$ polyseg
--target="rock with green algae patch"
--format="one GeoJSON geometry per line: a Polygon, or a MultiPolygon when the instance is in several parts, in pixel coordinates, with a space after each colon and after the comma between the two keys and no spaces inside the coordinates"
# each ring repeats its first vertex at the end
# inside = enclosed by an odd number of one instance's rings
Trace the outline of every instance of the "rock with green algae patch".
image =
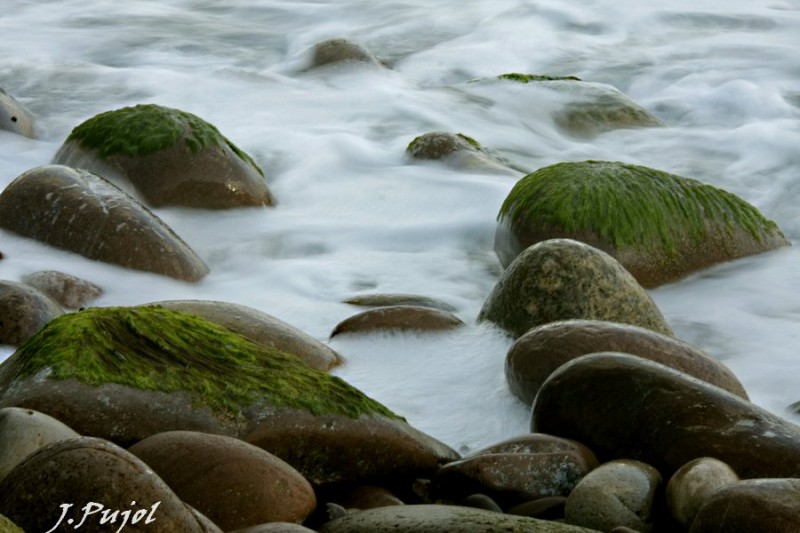
{"type": "Polygon", "coordinates": [[[731,193],[697,181],[646,167],[617,162],[585,161],[561,163],[542,168],[520,180],[508,195],[499,212],[495,249],[502,263],[507,266],[528,246],[547,239],[565,237],[585,242],[612,255],[645,287],[652,287],[679,279],[695,271],[726,261],[790,245],[777,225],[763,216],[757,209],[731,193]]]}
{"type": "Polygon", "coordinates": [[[188,112],[152,104],[146,104],[100,113],[74,128],[53,159],[53,163],[87,169],[110,179],[151,206],[180,206],[216,209],[274,205],[274,200],[268,188],[261,169],[253,159],[220,133],[216,127],[188,112]]]}
{"type": "Polygon", "coordinates": [[[314,484],[349,481],[389,475],[425,475],[458,456],[450,448],[409,426],[404,420],[337,377],[310,368],[297,357],[255,343],[223,327],[195,316],[154,306],[150,307],[92,308],[55,319],[0,365],[0,406],[28,407],[53,416],[82,434],[104,438],[126,446],[153,434],[173,430],[187,430],[235,436],[256,444],[292,465],[314,484]]]}
{"type": "Polygon", "coordinates": [[[473,138],[461,133],[454,134],[447,132],[430,132],[418,136],[411,141],[406,149],[406,156],[415,161],[439,160],[456,169],[470,172],[519,176],[521,171],[515,168],[509,163],[492,154],[473,138]]]}

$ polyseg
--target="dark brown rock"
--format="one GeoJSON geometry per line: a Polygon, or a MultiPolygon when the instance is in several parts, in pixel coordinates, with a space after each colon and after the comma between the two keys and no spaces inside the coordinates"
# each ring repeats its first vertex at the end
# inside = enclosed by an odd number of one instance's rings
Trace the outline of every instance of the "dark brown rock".
{"type": "Polygon", "coordinates": [[[564,511],[567,498],[563,496],[552,496],[537,499],[522,503],[511,508],[506,511],[509,514],[520,516],[525,516],[545,520],[560,520],[564,518],[564,511]]]}
{"type": "Polygon", "coordinates": [[[49,297],[36,289],[23,284],[10,281],[0,280],[0,344],[19,345],[26,341],[55,317],[64,313],[61,307],[49,297]]]}
{"type": "Polygon", "coordinates": [[[605,352],[583,356],[564,365],[554,372],[541,388],[533,404],[532,429],[578,440],[591,448],[601,461],[623,457],[640,460],[657,467],[667,479],[680,467],[693,459],[708,456],[724,461],[743,478],[764,477],[800,477],[800,428],[724,390],[662,365],[632,355],[605,352]]]}
{"type": "Polygon", "coordinates": [[[262,449],[231,437],[194,432],[174,431],[154,435],[132,446],[128,451],[138,457],[154,470],[182,500],[194,507],[225,531],[276,521],[301,523],[316,508],[316,497],[310,484],[288,464],[262,449]]]}
{"type": "Polygon", "coordinates": [[[361,510],[387,506],[402,505],[405,503],[387,489],[376,485],[360,485],[349,489],[340,488],[336,490],[336,494],[333,498],[334,502],[348,509],[359,509],[361,510]]]}
{"type": "Polygon", "coordinates": [[[365,307],[382,307],[407,305],[405,306],[427,307],[448,312],[456,312],[456,308],[440,300],[424,296],[413,294],[387,293],[380,293],[376,294],[364,294],[346,299],[343,303],[365,307]]]}
{"type": "Polygon", "coordinates": [[[668,507],[674,519],[680,524],[688,529],[691,525],[699,509],[719,488],[740,480],[735,472],[726,464],[716,459],[709,457],[703,457],[691,461],[681,467],[669,480],[666,490],[666,498],[668,507]]]}
{"type": "Polygon", "coordinates": [[[208,268],[196,254],[167,226],[156,216],[132,198],[103,178],[85,171],[58,165],[52,165],[35,168],[24,173],[11,183],[0,195],[0,227],[47,244],[83,255],[87,258],[163,275],[186,281],[197,281],[207,274],[208,268]]]}
{"type": "Polygon", "coordinates": [[[756,479],[734,483],[718,489],[700,509],[690,529],[690,533],[748,533],[752,532],[767,533],[792,533],[797,531],[800,523],[800,479],[756,479]]]}
{"type": "Polygon", "coordinates": [[[516,341],[507,354],[505,370],[507,381],[512,392],[525,403],[530,405],[539,389],[550,374],[563,364],[583,355],[591,353],[609,351],[627,353],[660,363],[725,389],[748,400],[744,388],[732,372],[722,363],[687,343],[651,330],[631,325],[604,321],[582,320],[570,320],[549,323],[532,329],[516,341]]]}
{"type": "Polygon", "coordinates": [[[331,333],[331,337],[344,334],[396,331],[409,332],[433,332],[451,330],[463,326],[464,322],[451,313],[428,307],[397,305],[398,306],[380,307],[371,309],[350,317],[339,323],[331,333]]]}
{"type": "Polygon", "coordinates": [[[502,509],[494,499],[485,494],[475,493],[477,494],[471,494],[458,502],[458,505],[473,508],[486,510],[499,513],[503,513],[502,509]]]}
{"type": "Polygon", "coordinates": [[[568,239],[550,239],[527,248],[510,264],[486,300],[479,315],[479,320],[492,322],[519,338],[531,328],[551,322],[572,319],[602,320],[636,325],[664,334],[672,333],[663,316],[648,294],[616,260],[604,252],[581,242],[568,239]]]}
{"type": "Polygon", "coordinates": [[[21,281],[26,284],[42,292],[67,309],[77,309],[86,305],[101,296],[103,292],[101,288],[92,283],[72,275],[56,271],[40,271],[23,276],[21,281]]]}
{"type": "MultiPolygon", "coordinates": [[[[94,501],[90,510],[100,511],[99,505],[108,510],[132,510],[127,529],[144,531],[146,519],[155,520],[159,532],[180,533],[209,531],[208,527],[200,524],[191,511],[148,466],[131,454],[109,442],[89,437],[79,437],[50,444],[30,456],[7,475],[0,484],[0,512],[27,531],[43,532],[53,528],[64,514],[59,531],[73,531],[84,514],[80,509],[94,501]],[[134,516],[144,508],[146,515],[140,515],[137,524],[133,524],[134,516]],[[75,503],[65,514],[61,504],[75,503]]],[[[79,531],[106,533],[111,523],[101,524],[102,513],[96,512],[88,516],[79,531]]],[[[113,523],[115,528],[122,524],[123,517],[121,513],[113,523]]]]}

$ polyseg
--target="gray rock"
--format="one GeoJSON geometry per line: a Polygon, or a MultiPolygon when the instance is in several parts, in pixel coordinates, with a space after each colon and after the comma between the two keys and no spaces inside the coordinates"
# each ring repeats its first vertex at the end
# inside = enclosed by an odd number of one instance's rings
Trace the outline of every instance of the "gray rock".
{"type": "Polygon", "coordinates": [[[10,131],[31,138],[37,138],[33,114],[28,110],[13,97],[0,87],[0,129],[10,131]]]}
{"type": "Polygon", "coordinates": [[[23,284],[10,281],[0,280],[0,344],[21,345],[54,318],[64,313],[61,307],[49,297],[36,289],[23,284]]]}
{"type": "Polygon", "coordinates": [[[725,463],[712,457],[703,457],[691,461],[681,467],[669,480],[666,491],[667,504],[675,520],[688,529],[691,525],[701,506],[721,487],[739,481],[739,476],[725,463]]]}
{"type": "Polygon", "coordinates": [[[344,334],[348,334],[395,331],[410,332],[437,332],[451,330],[463,326],[464,322],[451,313],[428,307],[397,305],[398,306],[379,307],[354,315],[340,322],[331,333],[331,337],[344,334]]]}
{"type": "Polygon", "coordinates": [[[56,271],[41,271],[22,276],[22,282],[41,291],[67,309],[77,309],[86,305],[101,296],[103,292],[101,288],[90,282],[71,275],[56,271]]]}

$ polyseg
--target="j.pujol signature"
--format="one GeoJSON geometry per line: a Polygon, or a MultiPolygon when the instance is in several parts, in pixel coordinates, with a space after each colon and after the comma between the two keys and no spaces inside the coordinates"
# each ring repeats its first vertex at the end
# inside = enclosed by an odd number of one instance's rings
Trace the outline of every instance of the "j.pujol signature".
{"type": "Polygon", "coordinates": [[[68,529],[78,530],[88,523],[98,523],[102,525],[120,525],[113,533],[120,533],[125,526],[142,522],[147,525],[156,521],[155,513],[161,502],[156,502],[149,507],[137,508],[136,501],[132,501],[129,509],[122,510],[106,508],[103,504],[96,502],[88,502],[79,510],[83,512],[79,519],[71,518],[66,518],[71,509],[76,505],[72,503],[66,503],[60,504],[61,514],[56,524],[44,533],[51,533],[63,525],[68,529]]]}

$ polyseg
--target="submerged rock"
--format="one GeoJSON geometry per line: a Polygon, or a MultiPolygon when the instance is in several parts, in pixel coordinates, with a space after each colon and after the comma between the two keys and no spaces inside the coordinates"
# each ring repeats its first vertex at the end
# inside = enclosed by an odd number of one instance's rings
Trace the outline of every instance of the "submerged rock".
{"type": "Polygon", "coordinates": [[[351,297],[343,301],[343,303],[365,307],[376,307],[397,306],[404,305],[408,306],[427,307],[448,312],[456,312],[456,308],[449,304],[440,300],[420,295],[413,294],[391,293],[378,293],[376,294],[365,294],[351,297]]]}
{"type": "Polygon", "coordinates": [[[0,129],[10,131],[31,138],[37,138],[36,134],[34,120],[32,113],[28,110],[13,97],[0,87],[0,129]]]}
{"type": "Polygon", "coordinates": [[[61,307],[48,296],[36,289],[23,284],[10,281],[0,280],[0,344],[6,344],[15,346],[22,344],[53,319],[63,313],[61,307]]]}
{"type": "Polygon", "coordinates": [[[32,169],[19,176],[0,194],[0,227],[53,246],[80,254],[87,258],[188,281],[198,281],[207,274],[208,268],[189,246],[155,215],[111,183],[92,173],[59,165],[49,165],[32,169]]]}
{"type": "Polygon", "coordinates": [[[604,252],[583,243],[568,239],[552,239],[533,245],[521,253],[505,271],[485,302],[479,314],[479,320],[492,322],[519,338],[531,328],[552,322],[571,319],[601,320],[631,324],[669,335],[671,331],[663,316],[648,294],[616,260],[604,252]]]}
{"type": "Polygon", "coordinates": [[[646,167],[606,161],[585,161],[555,164],[538,170],[520,180],[511,191],[500,209],[495,240],[495,251],[503,264],[508,265],[528,246],[547,239],[565,237],[585,242],[613,256],[645,287],[652,287],[679,279],[695,271],[726,261],[790,245],[775,223],[767,219],[755,208],[731,193],[697,181],[646,167]]]}
{"type": "Polygon", "coordinates": [[[318,42],[313,49],[313,56],[311,62],[311,67],[318,67],[338,63],[361,63],[374,66],[382,66],[378,60],[367,48],[360,44],[344,38],[337,38],[318,42]]]}
{"type": "Polygon", "coordinates": [[[455,134],[444,132],[432,132],[418,136],[410,142],[405,153],[411,158],[417,160],[440,160],[457,169],[473,172],[519,176],[521,172],[508,166],[491,155],[474,139],[461,133],[455,134]]]}
{"type": "Polygon", "coordinates": [[[101,296],[103,292],[101,288],[90,282],[68,274],[56,271],[40,271],[23,276],[22,281],[26,284],[37,289],[47,295],[66,309],[77,309],[86,305],[101,296]]]}
{"type": "Polygon", "coordinates": [[[53,163],[86,169],[114,181],[129,192],[139,196],[150,206],[180,206],[215,209],[255,206],[268,206],[274,203],[261,169],[250,156],[238,148],[212,125],[192,114],[179,110],[150,104],[124,108],[99,114],[76,127],[54,157],[53,163]]]}
{"type": "Polygon", "coordinates": [[[367,333],[379,331],[426,332],[433,332],[451,330],[463,326],[464,322],[451,313],[437,309],[427,307],[404,305],[378,307],[349,317],[338,324],[331,333],[331,337],[344,334],[367,333]]]}

